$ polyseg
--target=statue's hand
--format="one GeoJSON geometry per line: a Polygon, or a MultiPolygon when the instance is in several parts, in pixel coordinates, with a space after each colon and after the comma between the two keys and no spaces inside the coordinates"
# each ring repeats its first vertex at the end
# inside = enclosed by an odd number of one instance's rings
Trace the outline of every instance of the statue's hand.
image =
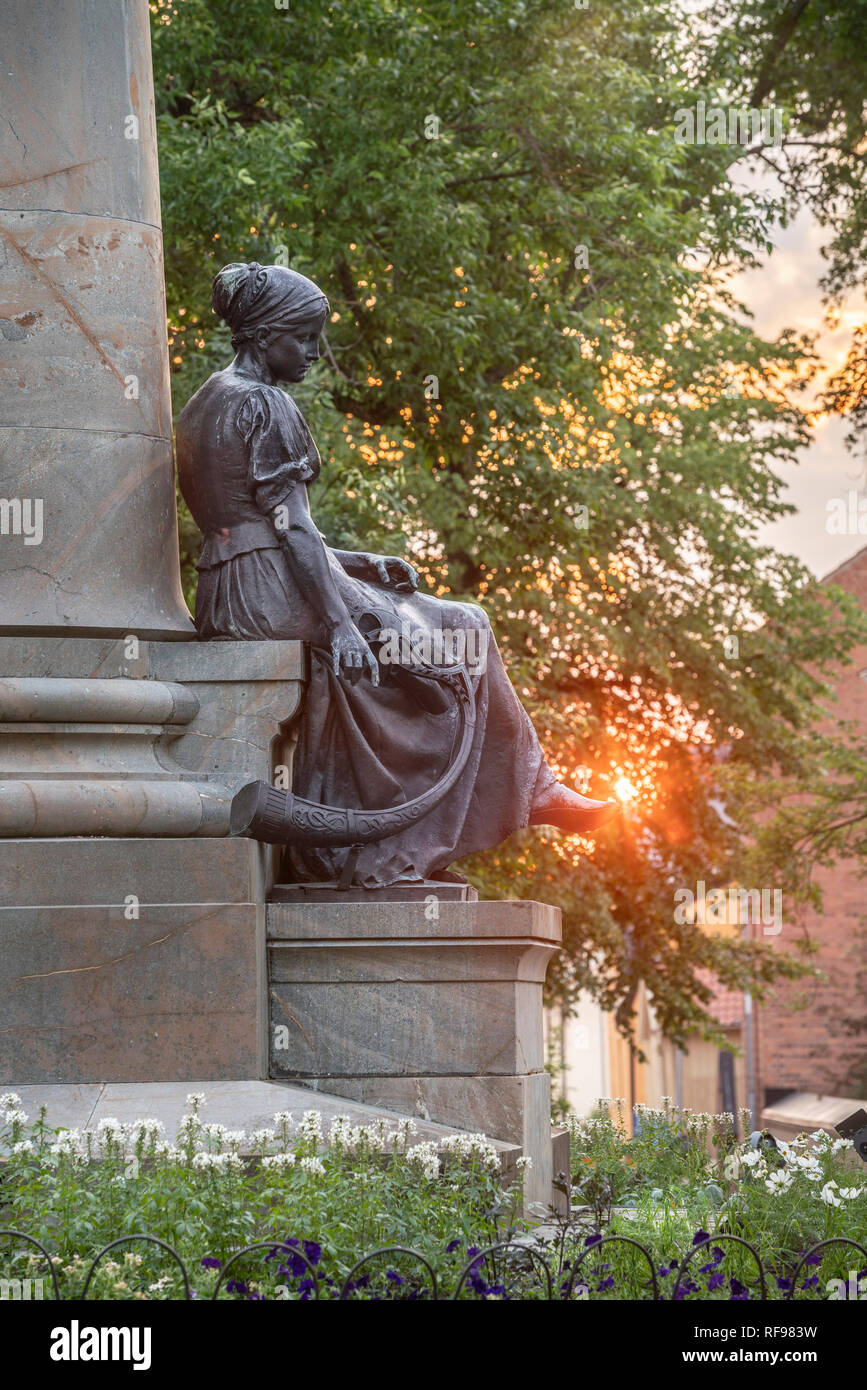
{"type": "Polygon", "coordinates": [[[342,670],[348,680],[354,685],[366,671],[373,686],[379,685],[379,670],[377,662],[370,648],[355,625],[348,618],[331,632],[330,644],[332,667],[335,676],[339,676],[342,670]]]}
{"type": "Polygon", "coordinates": [[[418,588],[419,578],[414,568],[406,561],[399,557],[391,556],[380,556],[364,552],[357,557],[363,563],[369,578],[401,592],[413,592],[418,588]]]}

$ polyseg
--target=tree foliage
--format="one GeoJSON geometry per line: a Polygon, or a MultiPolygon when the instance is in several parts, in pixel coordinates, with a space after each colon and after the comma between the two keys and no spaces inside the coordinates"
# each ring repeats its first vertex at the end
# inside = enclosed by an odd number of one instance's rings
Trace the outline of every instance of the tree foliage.
{"type": "MultiPolygon", "coordinates": [[[[758,544],[758,528],[786,514],[778,472],[809,439],[809,419],[798,395],[816,365],[810,341],[791,331],[764,342],[725,287],[728,273],[769,255],[773,224],[803,192],[746,192],[728,176],[741,148],[678,143],[675,112],[725,98],[741,68],[792,108],[802,97],[788,68],[764,72],[772,6],[744,6],[735,38],[705,24],[698,43],[673,0],[597,0],[585,10],[566,0],[352,0],[238,8],[231,0],[162,0],[152,8],[175,407],[229,355],[227,338],[208,310],[212,274],[230,259],[284,260],[320,283],[332,301],[322,364],[297,393],[327,465],[310,501],[332,546],[408,552],[432,590],[485,604],[514,682],[554,763],[573,783],[580,768],[597,796],[625,777],[638,791],[624,823],[589,845],[534,829],[462,867],[489,893],[549,900],[563,907],[565,948],[554,983],[567,997],[589,987],[629,1031],[635,990],[644,980],[661,1024],[673,1039],[713,1026],[702,969],[754,991],[806,968],[794,955],[673,922],[673,890],[773,872],[757,884],[787,888],[787,938],[794,943],[794,903],[809,895],[809,852],[778,807],[781,787],[798,795],[830,855],[844,832],[830,828],[845,792],[867,806],[864,754],[820,722],[830,674],[864,627],[849,596],[816,585],[800,563],[758,544]],[[829,802],[816,810],[817,780],[829,802]]],[[[854,250],[863,210],[855,195],[839,227],[840,256],[854,250]]]]}

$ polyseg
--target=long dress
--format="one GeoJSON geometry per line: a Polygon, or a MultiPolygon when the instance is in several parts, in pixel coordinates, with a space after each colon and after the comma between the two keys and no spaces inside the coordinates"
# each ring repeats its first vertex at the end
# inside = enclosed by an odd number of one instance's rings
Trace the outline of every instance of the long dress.
{"type": "MultiPolygon", "coordinates": [[[[231,367],[210,377],[183,409],[177,423],[178,476],[185,499],[204,536],[194,617],[199,637],[206,640],[300,639],[311,645],[310,676],[303,700],[292,790],[310,801],[369,810],[397,806],[429,789],[449,766],[459,717],[455,706],[433,715],[383,667],[378,688],[365,676],[355,683],[334,675],[321,618],[295,579],[286,539],[278,535],[269,516],[297,487],[308,486],[319,475],[320,457],[302,415],[291,396],[231,367]]],[[[534,798],[555,781],[532,725],[509,680],[487,618],[481,607],[417,593],[402,594],[383,584],[351,577],[325,548],[337,589],[354,621],[371,612],[395,631],[434,645],[442,632],[474,631],[469,646],[482,656],[469,670],[477,714],[470,755],[459,781],[432,812],[404,831],[361,849],[353,881],[371,887],[441,876],[455,859],[497,845],[527,823],[534,798]]],[[[286,854],[292,878],[299,883],[337,879],[348,850],[292,848],[286,854]]]]}

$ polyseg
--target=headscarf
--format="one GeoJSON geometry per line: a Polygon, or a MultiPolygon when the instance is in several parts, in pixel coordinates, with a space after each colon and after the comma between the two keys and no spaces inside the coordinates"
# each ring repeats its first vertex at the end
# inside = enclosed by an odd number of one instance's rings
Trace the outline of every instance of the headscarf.
{"type": "Polygon", "coordinates": [[[236,348],[253,337],[258,328],[276,326],[290,329],[329,310],[328,300],[319,287],[306,277],[286,267],[273,265],[266,266],[253,262],[228,264],[219,271],[213,282],[212,303],[214,309],[232,330],[232,346],[236,348]]]}

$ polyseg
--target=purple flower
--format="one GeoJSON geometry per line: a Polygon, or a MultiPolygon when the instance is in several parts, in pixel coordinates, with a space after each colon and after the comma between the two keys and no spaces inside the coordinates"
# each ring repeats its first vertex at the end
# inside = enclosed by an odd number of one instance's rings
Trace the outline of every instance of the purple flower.
{"type": "Polygon", "coordinates": [[[304,1252],[312,1265],[316,1265],[320,1262],[322,1253],[320,1244],[314,1241],[304,1241],[304,1252]]]}
{"type": "Polygon", "coordinates": [[[456,1250],[460,1248],[461,1243],[458,1239],[454,1239],[447,1245],[446,1249],[446,1253],[452,1253],[456,1250]]]}
{"type": "Polygon", "coordinates": [[[787,1277],[778,1277],[776,1281],[778,1289],[784,1292],[788,1292],[791,1288],[791,1278],[787,1277]]]}
{"type": "Polygon", "coordinates": [[[401,1276],[394,1270],[389,1268],[386,1272],[386,1278],[392,1283],[398,1286],[402,1286],[404,1282],[401,1276]]]}
{"type": "Polygon", "coordinates": [[[692,1243],[694,1246],[699,1245],[710,1240],[709,1234],[703,1230],[699,1229],[694,1235],[692,1243]]]}
{"type": "Polygon", "coordinates": [[[724,1282],[724,1276],[721,1271],[717,1271],[712,1274],[708,1282],[708,1291],[711,1292],[723,1286],[724,1282]]]}
{"type": "Polygon", "coordinates": [[[601,1242],[602,1238],[601,1234],[597,1233],[586,1237],[584,1243],[585,1247],[589,1247],[601,1242]]]}
{"type": "Polygon", "coordinates": [[[598,1284],[596,1291],[599,1292],[610,1288],[614,1286],[614,1277],[609,1276],[598,1284]]]}
{"type": "Polygon", "coordinates": [[[203,1268],[214,1269],[220,1269],[222,1266],[222,1262],[214,1257],[204,1257],[201,1261],[201,1265],[203,1268]]]}
{"type": "Polygon", "coordinates": [[[238,1281],[231,1279],[226,1282],[226,1289],[227,1293],[236,1293],[242,1295],[246,1295],[248,1291],[246,1283],[242,1281],[238,1281]]]}

